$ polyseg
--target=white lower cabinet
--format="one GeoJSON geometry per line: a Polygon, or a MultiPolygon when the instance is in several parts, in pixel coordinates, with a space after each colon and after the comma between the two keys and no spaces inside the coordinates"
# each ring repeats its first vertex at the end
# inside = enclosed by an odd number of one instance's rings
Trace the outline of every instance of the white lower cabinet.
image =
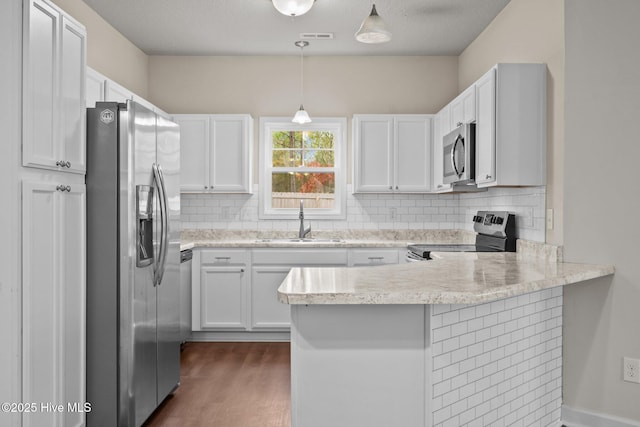
{"type": "Polygon", "coordinates": [[[288,332],[291,326],[290,305],[279,302],[277,290],[291,269],[295,267],[337,267],[375,265],[398,263],[398,249],[378,249],[348,250],[344,248],[266,248],[245,249],[205,248],[194,250],[193,262],[192,305],[192,331],[234,332],[288,332]]]}
{"type": "Polygon", "coordinates": [[[36,410],[23,413],[23,426],[57,425],[62,426],[82,426],[85,422],[84,412],[69,410],[68,404],[82,404],[85,400],[85,241],[86,231],[85,220],[86,202],[85,184],[62,179],[59,183],[22,181],[22,198],[23,226],[22,233],[23,263],[22,267],[23,281],[22,309],[23,323],[23,398],[22,402],[37,402],[36,410]],[[49,402],[56,407],[64,404],[64,411],[48,411],[40,406],[49,402]]]}
{"type": "Polygon", "coordinates": [[[290,306],[279,302],[277,296],[277,290],[291,269],[291,266],[260,266],[252,268],[251,299],[251,325],[252,329],[290,329],[290,306]]]}
{"type": "Polygon", "coordinates": [[[319,249],[315,248],[303,249],[254,249],[252,255],[253,264],[252,271],[251,298],[251,326],[253,330],[267,329],[272,330],[290,330],[290,305],[278,302],[277,290],[292,267],[347,267],[347,249],[319,249]]]}
{"type": "Polygon", "coordinates": [[[247,298],[250,281],[250,274],[249,270],[250,254],[248,250],[204,250],[195,252],[193,265],[196,270],[193,275],[193,330],[246,330],[248,325],[247,318],[247,298]]]}

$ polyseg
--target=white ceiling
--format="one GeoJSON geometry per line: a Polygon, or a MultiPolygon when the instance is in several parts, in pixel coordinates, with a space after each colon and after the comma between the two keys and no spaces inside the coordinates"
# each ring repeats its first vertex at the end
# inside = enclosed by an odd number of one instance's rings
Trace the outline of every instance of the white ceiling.
{"type": "Polygon", "coordinates": [[[354,36],[362,21],[370,13],[372,1],[368,0],[317,0],[313,8],[305,15],[293,18],[282,15],[273,8],[270,0],[83,0],[126,37],[146,53],[152,55],[284,55],[299,54],[299,49],[293,44],[302,32],[334,32],[334,40],[312,40],[304,55],[459,55],[507,4],[510,0],[377,0],[376,5],[377,10],[393,35],[393,39],[387,44],[369,45],[355,41],[354,36]]]}

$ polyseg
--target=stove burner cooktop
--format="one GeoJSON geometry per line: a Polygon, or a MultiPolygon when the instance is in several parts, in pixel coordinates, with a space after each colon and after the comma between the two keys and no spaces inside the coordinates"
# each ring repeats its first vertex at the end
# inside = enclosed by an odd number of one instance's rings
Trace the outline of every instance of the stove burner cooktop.
{"type": "Polygon", "coordinates": [[[476,244],[413,244],[408,246],[408,252],[407,257],[413,260],[426,260],[431,259],[430,252],[515,252],[515,215],[504,211],[479,211],[473,218],[474,228],[476,232],[476,244]]]}

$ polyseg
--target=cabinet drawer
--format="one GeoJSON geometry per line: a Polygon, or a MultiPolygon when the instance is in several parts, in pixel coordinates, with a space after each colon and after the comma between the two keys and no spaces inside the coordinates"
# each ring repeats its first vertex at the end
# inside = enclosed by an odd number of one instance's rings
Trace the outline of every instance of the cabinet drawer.
{"type": "Polygon", "coordinates": [[[215,250],[202,249],[200,256],[200,263],[204,265],[219,265],[221,266],[235,264],[248,264],[250,261],[250,252],[246,250],[222,249],[213,249],[215,250]]]}
{"type": "Polygon", "coordinates": [[[394,264],[398,264],[398,249],[385,249],[383,250],[351,250],[349,254],[349,265],[371,265],[394,264]]]}
{"type": "Polygon", "coordinates": [[[280,250],[281,249],[270,250],[266,249],[262,250],[257,249],[253,251],[253,264],[273,264],[293,266],[300,265],[328,265],[347,266],[347,253],[346,249],[290,249],[280,250]]]}

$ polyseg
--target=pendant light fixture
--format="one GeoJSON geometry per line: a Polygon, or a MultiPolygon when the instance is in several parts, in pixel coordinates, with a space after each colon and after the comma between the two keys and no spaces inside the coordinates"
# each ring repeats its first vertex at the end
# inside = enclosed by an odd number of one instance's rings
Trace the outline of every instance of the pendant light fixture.
{"type": "Polygon", "coordinates": [[[303,51],[304,47],[308,46],[310,42],[304,41],[296,41],[294,44],[298,47],[300,47],[300,75],[301,73],[300,81],[300,85],[301,101],[299,109],[295,114],[292,120],[293,123],[302,124],[310,123],[312,121],[308,114],[304,109],[303,104],[303,55],[303,51]]]}
{"type": "Polygon", "coordinates": [[[293,17],[302,15],[308,12],[312,7],[315,1],[316,0],[272,0],[274,7],[281,13],[288,16],[293,16],[293,17]]]}
{"type": "Polygon", "coordinates": [[[382,19],[378,14],[374,2],[370,15],[365,18],[355,36],[356,40],[363,43],[375,44],[376,43],[384,43],[390,41],[392,36],[390,31],[388,31],[382,19]]]}

